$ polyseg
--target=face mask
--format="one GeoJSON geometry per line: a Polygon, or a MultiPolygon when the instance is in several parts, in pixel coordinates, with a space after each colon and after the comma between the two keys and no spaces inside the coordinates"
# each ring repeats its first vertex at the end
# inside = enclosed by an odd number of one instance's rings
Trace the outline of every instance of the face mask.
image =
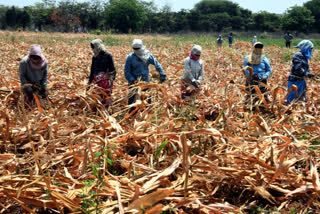
{"type": "Polygon", "coordinates": [[[254,52],[254,54],[258,55],[262,55],[262,48],[255,48],[253,52],[254,52]]]}
{"type": "Polygon", "coordinates": [[[195,55],[191,50],[189,55],[190,59],[191,59],[196,61],[200,59],[200,55],[195,55]]]}
{"type": "Polygon", "coordinates": [[[308,59],[311,59],[312,57],[312,50],[314,49],[310,48],[302,48],[301,51],[304,56],[308,59]]]}

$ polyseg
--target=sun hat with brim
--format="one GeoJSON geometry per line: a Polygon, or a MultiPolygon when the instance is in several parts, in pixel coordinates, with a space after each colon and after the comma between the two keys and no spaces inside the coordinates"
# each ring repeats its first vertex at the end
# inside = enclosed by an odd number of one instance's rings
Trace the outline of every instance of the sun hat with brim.
{"type": "Polygon", "coordinates": [[[260,42],[256,42],[253,47],[256,48],[262,48],[265,46],[260,42]]]}

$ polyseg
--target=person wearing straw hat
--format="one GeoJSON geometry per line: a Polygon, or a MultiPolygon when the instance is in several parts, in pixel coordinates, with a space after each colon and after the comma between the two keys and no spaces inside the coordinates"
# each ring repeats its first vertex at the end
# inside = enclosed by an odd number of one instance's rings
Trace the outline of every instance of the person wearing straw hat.
{"type": "MultiPolygon", "coordinates": [[[[249,55],[245,57],[244,63],[243,65],[247,79],[246,82],[246,87],[250,86],[251,87],[247,89],[251,91],[251,94],[256,94],[256,90],[254,89],[253,85],[258,85],[258,86],[260,90],[263,94],[267,92],[267,88],[264,86],[267,85],[267,81],[270,76],[272,72],[272,70],[269,61],[266,56],[263,55],[263,49],[264,45],[260,42],[256,42],[253,46],[253,51],[249,55]],[[250,74],[248,67],[250,67],[254,70],[251,77],[250,74]]],[[[265,97],[268,101],[268,98],[265,94],[265,97]]],[[[254,102],[257,100],[256,98],[254,102]]]]}
{"type": "Polygon", "coordinates": [[[298,95],[294,90],[290,91],[287,97],[287,103],[290,104],[293,100],[302,101],[306,101],[306,93],[307,87],[305,79],[308,78],[314,78],[319,79],[319,77],[311,73],[309,69],[309,60],[312,58],[313,44],[311,41],[307,40],[302,40],[297,46],[293,46],[296,48],[300,48],[300,51],[295,54],[292,60],[291,72],[288,78],[288,92],[294,84],[297,88],[298,95]]]}
{"type": "Polygon", "coordinates": [[[34,100],[34,94],[38,95],[42,98],[47,98],[47,86],[48,66],[48,62],[42,52],[40,45],[36,44],[31,46],[29,54],[22,59],[19,65],[19,75],[21,84],[21,88],[24,94],[27,103],[31,104],[34,100]]]}
{"type": "Polygon", "coordinates": [[[111,98],[113,86],[113,81],[115,80],[116,74],[116,70],[114,64],[113,56],[107,51],[101,39],[96,39],[91,41],[90,45],[92,49],[93,55],[92,59],[91,70],[88,83],[90,83],[89,84],[93,82],[97,85],[103,89],[102,96],[103,98],[102,103],[107,107],[111,105],[112,105],[112,100],[111,98]]]}
{"type": "MultiPolygon", "coordinates": [[[[139,81],[150,82],[149,75],[149,66],[150,64],[154,65],[160,76],[160,83],[164,82],[166,79],[166,73],[161,65],[156,59],[145,47],[141,39],[133,39],[132,46],[133,52],[128,55],[125,64],[124,71],[125,77],[128,82],[129,86],[128,105],[135,103],[138,97],[137,90],[131,87],[139,81]]],[[[149,97],[147,101],[151,104],[151,97],[149,97]]]]}
{"type": "Polygon", "coordinates": [[[189,55],[184,61],[184,66],[185,70],[182,78],[181,93],[181,98],[184,99],[188,96],[191,96],[195,92],[197,88],[199,88],[202,82],[204,74],[204,62],[200,58],[202,51],[202,50],[201,46],[197,45],[193,45],[189,55]]]}

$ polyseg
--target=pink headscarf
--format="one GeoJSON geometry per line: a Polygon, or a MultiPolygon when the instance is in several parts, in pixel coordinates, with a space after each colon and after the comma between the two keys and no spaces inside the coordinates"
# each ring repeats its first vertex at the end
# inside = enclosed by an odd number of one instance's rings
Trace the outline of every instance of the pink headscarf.
{"type": "Polygon", "coordinates": [[[44,55],[42,53],[41,46],[39,45],[32,45],[28,55],[29,63],[32,69],[37,70],[42,69],[47,63],[48,62],[44,55]],[[40,57],[40,59],[39,60],[35,60],[30,57],[31,55],[35,55],[40,57]]]}

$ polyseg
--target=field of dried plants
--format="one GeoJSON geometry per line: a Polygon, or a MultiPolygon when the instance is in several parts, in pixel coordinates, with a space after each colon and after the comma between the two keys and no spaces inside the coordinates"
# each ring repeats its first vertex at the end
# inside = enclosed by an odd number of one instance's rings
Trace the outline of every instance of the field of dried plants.
{"type": "MultiPolygon", "coordinates": [[[[287,77],[290,70],[291,59],[296,50],[289,50],[274,46],[267,46],[264,51],[271,63],[273,72],[268,85],[271,103],[263,101],[245,106],[245,78],[241,70],[244,57],[251,52],[251,44],[239,40],[231,47],[216,48],[213,37],[194,37],[194,41],[181,40],[177,37],[120,35],[99,36],[113,55],[118,72],[113,93],[114,104],[106,110],[101,103],[101,99],[93,87],[87,86],[92,54],[89,42],[97,36],[82,34],[0,32],[0,82],[0,213],[205,213],[318,213],[320,209],[319,151],[320,137],[320,83],[313,80],[308,81],[308,102],[289,105],[285,104],[287,77]],[[132,116],[126,104],[128,88],[123,71],[126,56],[131,52],[131,42],[133,38],[141,38],[166,71],[168,79],[163,84],[159,83],[158,73],[151,67],[152,84],[138,83],[140,89],[147,87],[154,100],[150,106],[144,100],[137,102],[138,112],[132,116]],[[38,101],[32,109],[24,105],[21,98],[18,71],[19,62],[28,52],[31,44],[40,43],[49,62],[48,91],[50,99],[38,101]],[[183,60],[188,54],[193,42],[203,46],[202,58],[205,62],[205,80],[198,94],[187,102],[180,99],[180,82],[183,72],[183,60]]],[[[313,73],[320,75],[320,54],[316,49],[310,66],[313,73]]]]}

